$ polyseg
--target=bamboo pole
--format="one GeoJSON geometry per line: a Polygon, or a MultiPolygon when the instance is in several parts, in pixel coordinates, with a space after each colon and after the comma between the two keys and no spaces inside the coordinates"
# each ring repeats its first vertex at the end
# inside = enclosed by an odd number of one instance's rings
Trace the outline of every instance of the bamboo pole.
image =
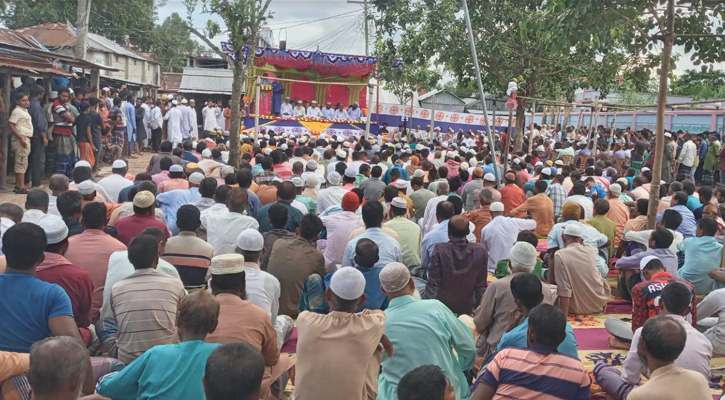
{"type": "Polygon", "coordinates": [[[534,100],[532,105],[531,112],[531,119],[530,124],[529,139],[528,154],[532,154],[531,153],[533,149],[533,138],[535,122],[534,120],[535,114],[536,104],[536,100],[534,100]]]}
{"type": "Polygon", "coordinates": [[[255,130],[254,128],[255,135],[259,135],[259,114],[260,110],[261,88],[261,77],[257,76],[255,82],[255,130]]]}

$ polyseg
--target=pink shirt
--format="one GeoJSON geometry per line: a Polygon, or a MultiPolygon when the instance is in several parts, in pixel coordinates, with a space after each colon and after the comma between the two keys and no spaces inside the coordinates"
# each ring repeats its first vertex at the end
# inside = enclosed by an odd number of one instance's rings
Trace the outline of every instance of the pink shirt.
{"type": "Polygon", "coordinates": [[[160,173],[152,175],[152,180],[157,186],[161,183],[170,179],[169,175],[169,171],[161,171],[160,173]]]}
{"type": "Polygon", "coordinates": [[[179,178],[175,178],[173,179],[169,179],[162,182],[158,184],[157,191],[158,193],[162,193],[177,189],[189,189],[189,183],[187,180],[179,178]]]}
{"type": "Polygon", "coordinates": [[[69,246],[67,251],[65,257],[69,262],[82,268],[89,273],[93,282],[93,298],[92,315],[94,321],[98,319],[103,299],[103,291],[105,284],[109,258],[112,253],[118,251],[126,250],[126,246],[111,236],[100,230],[90,229],[86,229],[83,233],[69,237],[69,246]]]}

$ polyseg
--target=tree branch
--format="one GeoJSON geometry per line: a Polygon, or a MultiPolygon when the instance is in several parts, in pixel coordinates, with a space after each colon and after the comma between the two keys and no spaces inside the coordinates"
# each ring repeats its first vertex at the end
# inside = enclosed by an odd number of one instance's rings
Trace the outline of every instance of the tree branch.
{"type": "Polygon", "coordinates": [[[222,59],[227,60],[228,55],[224,52],[208,38],[192,26],[187,23],[187,27],[191,33],[195,34],[198,37],[216,53],[222,57],[222,59]]]}
{"type": "Polygon", "coordinates": [[[636,22],[625,15],[615,10],[609,9],[609,11],[610,11],[618,16],[628,23],[633,27],[643,36],[647,39],[649,40],[653,40],[651,36],[645,32],[642,28],[638,26],[636,22]]]}
{"type": "Polygon", "coordinates": [[[648,5],[647,8],[652,14],[655,19],[657,20],[658,25],[662,30],[664,26],[665,28],[665,24],[664,22],[653,7],[652,5],[648,5]]]}
{"type": "Polygon", "coordinates": [[[675,34],[676,37],[680,37],[699,38],[725,38],[725,34],[675,34]]]}

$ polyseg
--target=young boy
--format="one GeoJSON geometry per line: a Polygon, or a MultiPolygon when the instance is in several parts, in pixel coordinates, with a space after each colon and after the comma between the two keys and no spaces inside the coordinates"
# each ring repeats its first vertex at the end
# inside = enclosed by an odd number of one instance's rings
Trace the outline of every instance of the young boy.
{"type": "Polygon", "coordinates": [[[85,101],[80,103],[80,113],[75,121],[77,140],[80,153],[80,159],[83,160],[88,161],[91,166],[95,166],[95,157],[94,155],[96,151],[95,147],[92,141],[92,121],[89,113],[91,108],[89,103],[85,101]]]}
{"type": "Polygon", "coordinates": [[[16,100],[16,106],[13,110],[8,121],[11,130],[13,134],[11,138],[11,145],[14,153],[15,163],[16,186],[14,192],[18,194],[27,194],[28,192],[25,186],[25,173],[28,168],[28,159],[30,152],[31,144],[30,139],[33,135],[33,127],[31,117],[27,110],[29,103],[29,95],[21,92],[16,100]]]}

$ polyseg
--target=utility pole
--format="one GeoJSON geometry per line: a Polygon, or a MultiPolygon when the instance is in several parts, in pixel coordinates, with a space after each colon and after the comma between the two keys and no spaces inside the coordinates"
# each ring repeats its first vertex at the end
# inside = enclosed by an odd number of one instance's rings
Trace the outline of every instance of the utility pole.
{"type": "Polygon", "coordinates": [[[77,8],[76,33],[76,41],[74,49],[74,57],[83,60],[86,60],[87,48],[87,37],[90,13],[92,0],[78,0],[77,8]]]}
{"type": "Polygon", "coordinates": [[[369,15],[368,0],[358,1],[348,0],[347,3],[352,4],[362,4],[364,11],[364,26],[365,48],[365,55],[369,57],[369,28],[368,23],[369,15]]]}
{"type": "MultiPolygon", "coordinates": [[[[474,40],[474,36],[472,30],[472,26],[468,9],[467,0],[462,0],[464,14],[468,32],[477,81],[479,91],[479,95],[482,103],[484,117],[488,122],[488,114],[481,77],[480,68],[474,40]]],[[[493,161],[495,181],[497,185],[501,183],[501,178],[498,167],[495,154],[495,145],[494,136],[492,130],[488,128],[488,133],[489,149],[491,153],[493,161]]],[[[493,126],[495,127],[495,120],[493,126]]]]}

